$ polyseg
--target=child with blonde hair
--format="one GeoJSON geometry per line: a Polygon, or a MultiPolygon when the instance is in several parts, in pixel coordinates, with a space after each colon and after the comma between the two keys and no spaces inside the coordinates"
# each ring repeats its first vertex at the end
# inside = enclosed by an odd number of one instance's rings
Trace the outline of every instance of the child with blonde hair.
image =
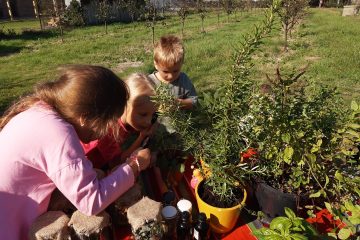
{"type": "Polygon", "coordinates": [[[133,185],[138,174],[149,166],[149,159],[145,156],[147,152],[138,152],[136,160],[123,164],[105,178],[99,180],[91,162],[85,156],[80,141],[87,143],[99,138],[108,132],[110,127],[115,136],[118,131],[117,119],[123,114],[128,96],[126,84],[111,71],[103,67],[84,65],[75,65],[65,68],[59,78],[55,81],[45,83],[37,87],[32,94],[21,99],[6,111],[0,119],[0,203],[0,231],[2,239],[28,239],[29,228],[36,218],[47,210],[52,192],[57,188],[64,194],[79,211],[87,215],[95,215],[101,212],[112,202],[129,189],[133,185]]]}
{"type": "Polygon", "coordinates": [[[93,163],[95,168],[102,168],[113,167],[129,158],[133,159],[138,151],[146,151],[147,158],[151,158],[150,150],[148,148],[142,149],[141,145],[147,137],[151,135],[154,130],[154,126],[153,121],[156,110],[155,104],[151,100],[151,96],[155,95],[154,84],[145,74],[135,73],[128,77],[125,81],[128,86],[130,96],[123,114],[118,120],[118,124],[120,128],[120,134],[118,138],[114,138],[113,134],[110,133],[103,138],[93,141],[88,144],[82,143],[86,155],[93,163]],[[131,139],[132,134],[137,134],[135,141],[129,146],[127,146],[127,141],[131,139]]]}
{"type": "Polygon", "coordinates": [[[163,83],[168,84],[171,91],[175,98],[180,102],[180,106],[184,109],[192,109],[197,103],[198,99],[196,91],[194,86],[188,76],[183,72],[180,71],[184,62],[184,56],[185,54],[183,45],[179,38],[175,36],[170,35],[161,37],[159,42],[155,44],[154,53],[154,64],[156,71],[148,76],[157,84],[163,83]]]}

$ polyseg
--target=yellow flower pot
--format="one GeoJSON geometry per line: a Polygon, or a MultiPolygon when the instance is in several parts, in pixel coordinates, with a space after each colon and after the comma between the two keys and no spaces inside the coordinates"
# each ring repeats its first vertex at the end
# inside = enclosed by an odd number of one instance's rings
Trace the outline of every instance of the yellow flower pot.
{"type": "Polygon", "coordinates": [[[233,229],[233,228],[237,222],[241,209],[245,206],[245,202],[247,197],[247,193],[244,188],[244,197],[241,203],[233,207],[229,208],[221,208],[212,206],[203,201],[200,197],[198,193],[198,188],[204,183],[202,182],[196,186],[195,193],[198,207],[199,211],[205,213],[209,221],[210,226],[213,231],[217,233],[224,233],[228,232],[233,229]]]}

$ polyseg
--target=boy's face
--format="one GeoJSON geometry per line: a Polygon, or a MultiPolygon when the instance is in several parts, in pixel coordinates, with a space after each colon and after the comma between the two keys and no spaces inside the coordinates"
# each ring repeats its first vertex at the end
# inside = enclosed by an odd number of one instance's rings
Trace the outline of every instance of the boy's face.
{"type": "Polygon", "coordinates": [[[158,74],[157,76],[161,81],[166,83],[170,83],[178,78],[180,74],[182,65],[182,62],[180,62],[174,65],[169,65],[169,66],[161,64],[154,62],[155,67],[158,72],[158,74]]]}

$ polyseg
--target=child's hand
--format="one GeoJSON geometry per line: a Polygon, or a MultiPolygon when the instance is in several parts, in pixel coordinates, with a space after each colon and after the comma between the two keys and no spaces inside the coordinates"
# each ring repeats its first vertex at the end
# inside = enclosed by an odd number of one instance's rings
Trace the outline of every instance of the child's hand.
{"type": "Polygon", "coordinates": [[[188,98],[186,99],[177,99],[178,104],[179,104],[181,109],[191,109],[193,108],[193,104],[192,99],[188,98]]]}
{"type": "Polygon", "coordinates": [[[139,167],[141,171],[146,169],[149,166],[151,157],[151,153],[149,149],[147,148],[143,149],[142,149],[137,152],[137,160],[139,164],[139,167]]]}

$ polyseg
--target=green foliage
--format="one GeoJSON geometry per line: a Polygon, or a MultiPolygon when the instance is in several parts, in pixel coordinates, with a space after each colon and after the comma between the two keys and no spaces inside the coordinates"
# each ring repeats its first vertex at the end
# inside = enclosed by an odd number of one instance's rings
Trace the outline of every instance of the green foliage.
{"type": "Polygon", "coordinates": [[[360,223],[360,204],[353,204],[352,201],[347,200],[340,203],[335,204],[331,204],[326,202],[325,205],[327,209],[334,217],[334,219],[338,219],[345,224],[343,226],[340,230],[335,228],[336,231],[328,233],[328,236],[333,237],[339,239],[358,239],[360,233],[358,228],[360,223]]]}
{"type": "Polygon", "coordinates": [[[336,90],[320,86],[318,90],[314,90],[314,86],[310,84],[306,80],[301,78],[305,72],[304,70],[297,74],[293,72],[284,76],[277,68],[275,79],[268,78],[268,83],[261,85],[258,94],[253,95],[249,105],[249,113],[242,119],[247,128],[242,129],[257,149],[259,153],[259,165],[266,167],[266,175],[274,187],[286,192],[315,194],[311,197],[327,196],[324,189],[328,183],[328,175],[335,169],[334,157],[338,150],[338,141],[333,139],[342,123],[344,112],[338,109],[336,90]]]}
{"type": "Polygon", "coordinates": [[[66,7],[64,18],[65,18],[65,22],[67,25],[74,26],[82,26],[84,25],[83,10],[80,4],[77,0],[72,0],[67,8],[66,7]]]}
{"type": "Polygon", "coordinates": [[[285,208],[285,212],[286,216],[281,217],[277,217],[272,220],[269,228],[262,228],[254,232],[254,235],[262,239],[269,240],[299,240],[316,239],[320,239],[313,226],[311,225],[302,218],[296,216],[294,212],[290,208],[285,208]]]}

